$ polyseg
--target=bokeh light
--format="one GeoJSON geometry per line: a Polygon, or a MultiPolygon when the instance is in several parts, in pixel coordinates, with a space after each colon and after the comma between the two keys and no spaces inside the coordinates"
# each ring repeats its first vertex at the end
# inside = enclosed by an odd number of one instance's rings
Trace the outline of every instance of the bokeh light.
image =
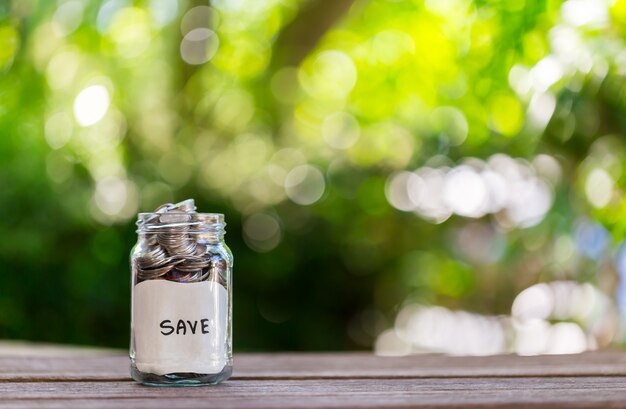
{"type": "Polygon", "coordinates": [[[320,200],[325,190],[325,182],[324,175],[316,167],[309,165],[300,165],[289,172],[285,179],[285,190],[288,197],[294,202],[301,205],[310,205],[320,200]]]}
{"type": "MultiPolygon", "coordinates": [[[[479,218],[489,213],[494,214],[503,227],[530,227],[540,222],[549,210],[553,200],[552,188],[539,174],[539,170],[524,161],[514,159],[502,154],[496,154],[484,162],[470,158],[463,164],[451,168],[445,167],[434,169],[427,167],[421,168],[412,173],[404,172],[393,174],[389,177],[386,190],[389,203],[401,211],[414,211],[424,218],[438,222],[445,220],[452,214],[472,218],[479,218]]],[[[550,161],[543,167],[553,167],[546,172],[556,173],[560,172],[556,161],[546,156],[543,162],[550,161]]]]}
{"type": "Polygon", "coordinates": [[[603,347],[609,344],[616,335],[615,328],[618,318],[615,305],[608,296],[589,284],[580,285],[573,282],[556,281],[532,286],[519,293],[513,302],[510,315],[490,316],[471,313],[464,311],[455,311],[440,307],[409,304],[398,313],[394,327],[381,333],[375,344],[376,352],[381,355],[403,355],[422,352],[439,352],[454,355],[489,355],[507,353],[516,353],[522,355],[555,354],[567,354],[578,353],[603,347]]]}
{"type": "Polygon", "coordinates": [[[219,44],[218,36],[211,30],[207,28],[195,28],[187,33],[181,42],[180,51],[182,59],[188,64],[197,65],[206,63],[214,56],[217,51],[219,44]]]}
{"type": "Polygon", "coordinates": [[[73,106],[75,118],[79,125],[84,126],[90,126],[99,122],[105,115],[109,107],[110,101],[110,97],[106,88],[101,85],[92,85],[80,91],[80,93],[75,98],[73,106]]]}

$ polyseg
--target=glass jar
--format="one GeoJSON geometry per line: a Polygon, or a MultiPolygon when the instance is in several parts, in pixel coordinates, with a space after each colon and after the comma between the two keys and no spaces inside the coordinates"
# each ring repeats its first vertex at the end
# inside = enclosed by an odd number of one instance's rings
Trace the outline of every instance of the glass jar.
{"type": "Polygon", "coordinates": [[[131,252],[132,282],[130,366],[133,380],[149,385],[213,385],[226,379],[232,374],[232,292],[231,279],[233,256],[224,241],[224,218],[223,214],[196,213],[192,199],[179,204],[162,206],[153,213],[139,213],[137,223],[138,241],[131,252]]]}

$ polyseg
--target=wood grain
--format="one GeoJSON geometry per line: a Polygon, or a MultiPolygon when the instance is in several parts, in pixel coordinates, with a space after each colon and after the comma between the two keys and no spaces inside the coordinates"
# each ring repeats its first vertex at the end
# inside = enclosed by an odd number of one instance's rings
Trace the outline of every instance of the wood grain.
{"type": "MultiPolygon", "coordinates": [[[[474,357],[451,357],[439,355],[421,355],[406,357],[380,357],[365,353],[353,353],[295,354],[291,353],[269,354],[236,354],[233,379],[312,378],[404,378],[437,377],[557,376],[626,375],[626,354],[619,352],[598,352],[573,355],[563,355],[532,357],[506,356],[474,357]]],[[[128,380],[128,357],[124,351],[103,353],[99,350],[93,356],[85,355],[60,357],[40,356],[14,356],[0,355],[0,380],[27,380],[31,379],[52,380],[128,380]]]]}
{"type": "Polygon", "coordinates": [[[289,380],[273,381],[233,380],[215,387],[191,388],[164,388],[146,387],[130,382],[2,383],[0,408],[16,407],[119,408],[201,408],[212,407],[253,408],[290,408],[375,407],[387,408],[404,407],[426,408],[431,407],[480,407],[499,408],[522,407],[550,408],[557,407],[624,407],[626,400],[626,377],[588,377],[560,378],[474,378],[363,380],[289,380]]]}
{"type": "Polygon", "coordinates": [[[584,408],[626,408],[626,353],[617,351],[555,356],[524,357],[512,356],[468,357],[451,357],[439,355],[419,355],[408,357],[379,357],[366,353],[316,353],[236,354],[234,376],[223,384],[213,387],[184,388],[146,387],[131,381],[128,374],[128,358],[125,351],[0,343],[0,408],[204,408],[213,407],[236,408],[301,408],[370,407],[393,408],[407,407],[428,408],[548,408],[561,407],[584,408]]]}
{"type": "Polygon", "coordinates": [[[266,378],[279,377],[302,378],[357,378],[448,377],[543,376],[626,375],[626,354],[619,352],[597,352],[572,355],[559,355],[524,357],[508,355],[481,357],[453,357],[441,355],[419,355],[404,357],[382,357],[367,353],[315,354],[249,354],[236,356],[236,362],[234,375],[239,378],[266,378]]]}

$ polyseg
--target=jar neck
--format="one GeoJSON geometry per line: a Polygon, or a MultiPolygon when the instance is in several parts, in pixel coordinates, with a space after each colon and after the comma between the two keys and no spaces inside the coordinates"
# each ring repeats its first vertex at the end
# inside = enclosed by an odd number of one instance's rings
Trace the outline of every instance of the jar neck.
{"type": "Polygon", "coordinates": [[[223,214],[211,213],[198,213],[170,212],[168,213],[139,213],[137,223],[137,232],[140,237],[148,238],[153,235],[185,235],[189,237],[197,237],[198,240],[202,239],[214,243],[218,243],[223,241],[226,225],[223,214]]]}
{"type": "Polygon", "coordinates": [[[202,232],[194,231],[196,232],[190,232],[188,231],[184,233],[175,232],[164,230],[158,231],[137,231],[140,240],[148,242],[156,235],[164,235],[162,236],[183,234],[188,237],[192,238],[196,241],[204,241],[211,244],[219,244],[224,242],[225,231],[213,232],[206,231],[202,232]]]}

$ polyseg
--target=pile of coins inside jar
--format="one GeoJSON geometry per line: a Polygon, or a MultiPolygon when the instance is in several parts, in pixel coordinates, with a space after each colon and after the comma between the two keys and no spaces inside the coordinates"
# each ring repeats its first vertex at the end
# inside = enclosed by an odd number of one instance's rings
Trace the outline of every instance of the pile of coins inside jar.
{"type": "Polygon", "coordinates": [[[147,280],[162,279],[184,283],[190,283],[204,281],[215,281],[226,287],[226,271],[228,265],[221,255],[209,252],[209,243],[198,234],[197,226],[205,222],[207,217],[215,216],[195,212],[196,208],[192,198],[176,204],[166,204],[157,208],[147,220],[139,222],[146,248],[133,261],[137,274],[137,283],[147,280]]]}

